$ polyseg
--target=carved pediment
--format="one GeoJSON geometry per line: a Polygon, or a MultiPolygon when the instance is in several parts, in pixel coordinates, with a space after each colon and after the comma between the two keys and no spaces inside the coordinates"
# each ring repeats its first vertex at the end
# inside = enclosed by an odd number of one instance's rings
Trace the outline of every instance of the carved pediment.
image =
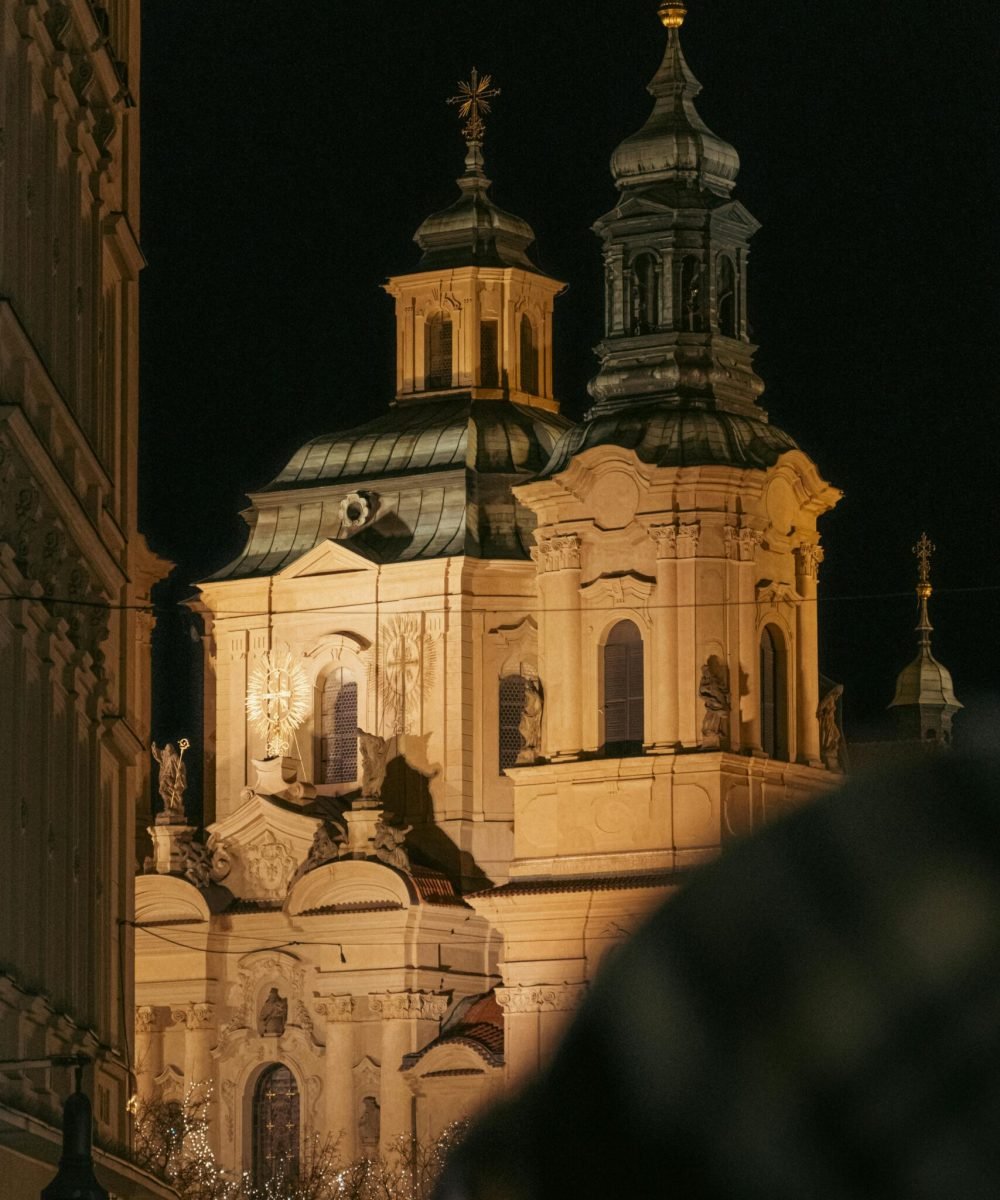
{"type": "Polygon", "coordinates": [[[279,807],[265,797],[253,793],[233,814],[209,827],[210,848],[224,852],[231,865],[224,884],[240,899],[279,901],[283,899],[297,869],[307,856],[322,822],[319,818],[279,807]]]}
{"type": "Polygon", "coordinates": [[[376,565],[342,543],[328,539],[318,544],[279,573],[278,577],[287,579],[359,572],[376,570],[376,565]]]}
{"type": "Polygon", "coordinates": [[[790,604],[797,604],[800,598],[795,589],[787,583],[769,580],[762,580],[757,583],[756,594],[758,605],[765,606],[772,606],[785,603],[790,604]]]}
{"type": "Polygon", "coordinates": [[[605,609],[638,609],[648,625],[648,618],[643,610],[649,602],[655,590],[655,581],[635,572],[626,572],[612,575],[604,575],[582,586],[580,592],[585,605],[605,609]]]}

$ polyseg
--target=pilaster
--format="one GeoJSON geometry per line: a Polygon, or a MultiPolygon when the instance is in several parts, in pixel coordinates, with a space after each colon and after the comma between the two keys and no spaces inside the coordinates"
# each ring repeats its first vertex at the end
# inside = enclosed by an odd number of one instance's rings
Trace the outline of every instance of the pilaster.
{"type": "Polygon", "coordinates": [[[798,740],[798,761],[814,766],[821,766],[819,726],[816,714],[819,702],[818,667],[818,570],[823,558],[823,550],[817,544],[804,543],[795,550],[796,584],[801,599],[797,609],[797,634],[795,652],[797,678],[796,701],[798,740]]]}
{"type": "Polygon", "coordinates": [[[545,733],[544,738],[545,756],[553,761],[563,761],[578,757],[582,744],[580,703],[582,684],[581,638],[582,618],[580,595],[581,563],[581,542],[577,534],[550,534],[539,536],[531,554],[537,568],[542,602],[541,608],[540,651],[543,683],[546,687],[545,733]]]}
{"type": "Polygon", "coordinates": [[[354,1110],[353,1073],[356,1054],[355,1040],[356,1028],[354,1024],[356,1004],[352,996],[325,996],[315,1006],[317,1011],[326,1018],[326,1047],[325,1060],[326,1082],[326,1129],[331,1137],[338,1139],[341,1158],[345,1161],[353,1161],[357,1156],[357,1115],[354,1110]]]}
{"type": "Polygon", "coordinates": [[[405,991],[369,996],[369,1006],[374,1015],[382,1017],[381,1151],[387,1153],[397,1138],[412,1133],[412,1094],[400,1070],[403,1057],[417,1049],[435,1036],[448,1005],[447,997],[429,993],[405,991]]]}
{"type": "Polygon", "coordinates": [[[679,739],[684,747],[692,748],[700,745],[700,726],[697,697],[699,666],[697,659],[696,626],[696,560],[701,534],[700,520],[680,522],[677,528],[676,543],[676,567],[678,715],[679,739]]]}
{"type": "Polygon", "coordinates": [[[578,1008],[586,993],[586,984],[551,985],[502,987],[496,989],[497,1001],[503,1010],[505,1028],[504,1049],[508,1087],[515,1087],[533,1077],[548,1062],[571,1015],[578,1008]]]}
{"type": "Polygon", "coordinates": [[[656,545],[656,590],[652,613],[652,659],[654,666],[649,684],[651,707],[651,750],[661,752],[675,749],[680,739],[678,701],[678,643],[677,526],[671,523],[650,526],[649,533],[656,545]]]}

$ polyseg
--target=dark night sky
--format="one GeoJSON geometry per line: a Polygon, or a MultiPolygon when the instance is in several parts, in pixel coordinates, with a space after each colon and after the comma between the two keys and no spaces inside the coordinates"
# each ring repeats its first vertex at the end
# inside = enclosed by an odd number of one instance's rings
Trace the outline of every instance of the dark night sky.
{"type": "MultiPolygon", "coordinates": [[[[497,202],[533,223],[541,266],[571,286],[556,308],[556,389],[569,416],[582,415],[601,319],[599,247],[589,225],[614,204],[607,159],[617,142],[643,124],[652,102],[644,89],[663,51],[654,0],[564,3],[506,0],[293,4],[259,0],[145,0],[143,64],[142,367],[142,525],[154,549],[178,563],[173,597],[241,546],[246,492],[268,481],[305,439],[383,412],[393,387],[393,309],[379,284],[417,263],[412,234],[425,215],[452,202],[463,153],[454,112],[442,103],[474,63],[503,89],[486,137],[487,165],[497,202]]],[[[752,244],[751,313],[770,418],[793,435],[846,497],[823,524],[822,671],[847,683],[847,715],[855,731],[877,720],[892,696],[895,675],[914,653],[913,543],[924,527],[937,543],[934,652],[953,670],[958,695],[975,712],[998,687],[998,554],[995,252],[996,128],[995,15],[985,0],[865,0],[854,5],[806,0],[690,0],[684,50],[704,89],[698,107],[711,128],[738,147],[743,165],[736,194],[765,225],[752,244]]],[[[186,674],[174,651],[170,686],[157,703],[157,736],[176,736],[179,720],[189,727],[186,674]]]]}

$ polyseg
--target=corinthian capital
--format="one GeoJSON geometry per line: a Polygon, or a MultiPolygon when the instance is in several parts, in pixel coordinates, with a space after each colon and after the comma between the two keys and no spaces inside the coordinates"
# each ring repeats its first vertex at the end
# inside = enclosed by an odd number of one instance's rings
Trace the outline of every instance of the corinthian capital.
{"type": "Polygon", "coordinates": [[[581,540],[576,534],[551,534],[537,536],[536,545],[531,548],[531,556],[540,572],[545,573],[569,569],[580,570],[580,556],[581,540]]]}
{"type": "Polygon", "coordinates": [[[798,576],[818,578],[818,569],[825,556],[823,550],[818,544],[804,543],[796,548],[796,572],[798,576]]]}
{"type": "Polygon", "coordinates": [[[354,1019],[355,1001],[352,996],[345,995],[343,996],[329,996],[321,998],[315,1005],[316,1010],[325,1017],[328,1023],[349,1022],[354,1019]]]}
{"type": "Polygon", "coordinates": [[[757,551],[763,540],[763,532],[746,526],[738,528],[734,526],[727,525],[724,529],[725,547],[725,554],[727,558],[745,562],[751,562],[755,560],[757,551]]]}
{"type": "Polygon", "coordinates": [[[677,557],[677,547],[678,529],[676,523],[650,525],[647,529],[648,534],[653,540],[656,546],[657,559],[672,559],[677,557]]]}
{"type": "Polygon", "coordinates": [[[135,1007],[135,1028],[137,1032],[151,1032],[157,1027],[157,1011],[153,1006],[144,1005],[135,1007]]]}
{"type": "Polygon", "coordinates": [[[692,558],[697,554],[701,532],[701,522],[697,521],[679,524],[677,531],[677,558],[692,558]]]}
{"type": "Polygon", "coordinates": [[[372,1012],[386,1020],[401,1019],[441,1020],[448,1006],[447,998],[424,992],[399,992],[378,994],[369,996],[369,1005],[372,1012]]]}
{"type": "Polygon", "coordinates": [[[214,1019],[215,1006],[208,1003],[198,1002],[174,1007],[171,1012],[171,1018],[175,1024],[184,1024],[188,1030],[206,1029],[212,1026],[214,1019]]]}
{"type": "Polygon", "coordinates": [[[496,998],[501,1007],[508,1013],[533,1013],[547,1011],[571,1011],[576,1009],[582,1001],[587,991],[585,984],[562,984],[564,985],[519,986],[496,989],[496,998]]]}

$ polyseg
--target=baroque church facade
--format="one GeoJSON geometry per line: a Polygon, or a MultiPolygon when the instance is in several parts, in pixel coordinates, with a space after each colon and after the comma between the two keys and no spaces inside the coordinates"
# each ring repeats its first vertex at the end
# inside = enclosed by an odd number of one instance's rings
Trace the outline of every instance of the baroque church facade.
{"type": "Polygon", "coordinates": [[[140,13],[138,1],[0,0],[0,813],[0,1191],[7,1200],[35,1200],[54,1176],[61,1148],[62,1107],[75,1084],[65,1058],[84,1056],[83,1090],[93,1102],[96,1172],[115,1196],[167,1196],[170,1190],[127,1162],[133,1009],[132,930],[136,811],[149,791],[150,588],[168,566],[150,553],[137,527],[139,194],[140,13]]]}
{"type": "Polygon", "coordinates": [[[534,265],[531,227],[492,202],[484,165],[479,104],[489,80],[471,80],[466,162],[454,203],[419,226],[416,268],[387,282],[396,317],[396,395],[386,415],[308,443],[252,502],[245,551],[200,586],[194,605],[206,624],[206,810],[215,814],[203,842],[184,817],[181,751],[170,752],[146,871],[137,879],[136,1063],[140,1096],[181,1099],[199,1088],[213,1114],[214,1150],[224,1168],[266,1177],[299,1159],[311,1134],[335,1136],[344,1159],[391,1149],[401,1136],[431,1140],[452,1122],[533,1073],[546,1058],[606,954],[697,867],[739,836],[838,785],[838,737],[821,714],[817,627],[818,521],[840,495],[762,408],[747,320],[749,242],[758,224],[733,194],[739,163],[735,150],[706,127],[693,104],[700,88],[681,52],[682,3],[660,5],[667,40],[648,122],[614,151],[615,206],[595,224],[606,272],[605,327],[588,415],[577,425],[560,415],[552,384],[553,307],[563,286],[534,265]]]}

